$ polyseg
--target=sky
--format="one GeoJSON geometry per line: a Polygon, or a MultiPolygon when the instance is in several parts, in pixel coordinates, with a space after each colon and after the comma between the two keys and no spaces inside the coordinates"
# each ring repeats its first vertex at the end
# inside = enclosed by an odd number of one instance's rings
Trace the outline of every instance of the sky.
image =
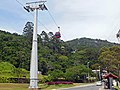
{"type": "MultiPolygon", "coordinates": [[[[43,30],[47,32],[52,32],[54,33],[58,31],[58,30],[57,26],[59,26],[61,27],[61,31],[60,29],[62,35],[61,39],[65,41],[71,40],[73,39],[85,37],[95,39],[109,40],[107,41],[119,43],[116,37],[116,35],[120,28],[120,0],[47,0],[47,2],[45,3],[49,11],[54,19],[57,24],[57,25],[56,25],[51,17],[48,12],[48,11],[39,11],[38,20],[38,33],[40,34],[43,30]]],[[[22,34],[25,24],[29,21],[34,22],[34,16],[33,18],[34,12],[29,13],[23,9],[23,6],[27,6],[26,5],[27,2],[36,1],[40,1],[38,0],[1,0],[0,7],[0,29],[6,31],[13,33],[17,33],[22,34]],[[20,3],[16,2],[19,1],[20,3]]]]}

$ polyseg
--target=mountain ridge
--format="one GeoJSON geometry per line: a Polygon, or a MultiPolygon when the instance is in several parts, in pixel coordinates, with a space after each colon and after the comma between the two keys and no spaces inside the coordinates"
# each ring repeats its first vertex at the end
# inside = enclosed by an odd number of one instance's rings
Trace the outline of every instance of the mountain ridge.
{"type": "Polygon", "coordinates": [[[70,47],[75,48],[87,46],[88,47],[101,48],[105,46],[109,47],[112,46],[116,45],[120,45],[120,44],[116,43],[113,43],[106,40],[97,39],[93,39],[84,37],[85,38],[79,38],[68,41],[65,43],[69,44],[70,47]]]}

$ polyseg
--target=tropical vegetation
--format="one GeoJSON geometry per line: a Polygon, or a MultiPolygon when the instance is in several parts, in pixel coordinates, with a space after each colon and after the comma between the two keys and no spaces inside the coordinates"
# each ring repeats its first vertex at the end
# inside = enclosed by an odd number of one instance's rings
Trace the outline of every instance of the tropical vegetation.
{"type": "MultiPolygon", "coordinates": [[[[38,69],[41,73],[40,77],[39,78],[41,82],[57,81],[59,80],[66,81],[79,82],[83,82],[87,79],[88,71],[91,77],[95,77],[95,75],[92,71],[92,69],[99,69],[99,65],[101,68],[101,70],[104,69],[108,70],[110,72],[115,71],[114,73],[119,76],[120,60],[120,44],[112,43],[109,42],[105,40],[96,39],[84,38],[76,39],[68,41],[64,41],[60,39],[55,37],[53,32],[46,33],[45,31],[42,31],[42,33],[38,34],[38,69]],[[89,65],[88,67],[88,63],[89,61],[89,65]]],[[[30,59],[32,43],[33,28],[34,24],[31,22],[27,22],[24,28],[23,29],[23,33],[24,34],[20,35],[16,33],[12,33],[0,30],[0,82],[11,82],[11,78],[14,82],[17,78],[29,78],[30,63],[30,59]],[[12,79],[15,78],[15,80],[12,79]]]]}

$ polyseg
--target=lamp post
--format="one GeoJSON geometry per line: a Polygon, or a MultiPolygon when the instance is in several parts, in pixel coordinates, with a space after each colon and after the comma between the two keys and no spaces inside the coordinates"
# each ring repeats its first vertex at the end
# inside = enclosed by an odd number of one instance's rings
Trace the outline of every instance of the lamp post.
{"type": "Polygon", "coordinates": [[[100,68],[100,65],[99,68],[99,80],[101,80],[100,68]]]}
{"type": "MultiPolygon", "coordinates": [[[[87,68],[89,68],[89,62],[87,62],[87,68]]],[[[89,70],[88,72],[88,80],[89,78],[89,70]]]]}
{"type": "Polygon", "coordinates": [[[35,11],[34,20],[34,29],[33,34],[32,49],[31,55],[30,70],[30,84],[29,88],[32,90],[38,90],[38,54],[37,39],[37,26],[38,14],[38,10],[47,10],[46,6],[43,4],[47,1],[39,1],[35,2],[31,2],[25,4],[28,6],[24,7],[24,9],[29,12],[31,11],[35,11]]]}

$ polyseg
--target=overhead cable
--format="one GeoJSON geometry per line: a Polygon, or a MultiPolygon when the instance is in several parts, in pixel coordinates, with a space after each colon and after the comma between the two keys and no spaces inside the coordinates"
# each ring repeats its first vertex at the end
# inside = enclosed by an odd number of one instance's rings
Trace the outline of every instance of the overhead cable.
{"type": "Polygon", "coordinates": [[[24,5],[17,0],[16,0],[20,5],[24,7],[24,5]]]}
{"type": "Polygon", "coordinates": [[[58,29],[59,27],[52,15],[49,10],[47,10],[49,15],[50,15],[50,16],[57,27],[58,29]]]}

